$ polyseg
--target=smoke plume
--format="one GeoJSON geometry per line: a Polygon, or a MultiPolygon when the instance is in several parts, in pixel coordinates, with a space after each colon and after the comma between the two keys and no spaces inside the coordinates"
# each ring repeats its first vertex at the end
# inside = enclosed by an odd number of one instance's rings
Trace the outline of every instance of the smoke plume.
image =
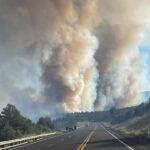
{"type": "Polygon", "coordinates": [[[108,1],[101,0],[99,5],[100,7],[101,21],[98,28],[99,33],[98,34],[100,45],[99,49],[96,54],[96,59],[98,63],[99,76],[100,76],[98,96],[95,102],[95,109],[101,109],[108,108],[112,105],[119,108],[129,106],[136,105],[139,95],[141,91],[142,83],[141,77],[143,77],[144,69],[141,63],[141,57],[138,50],[138,46],[143,39],[145,33],[148,29],[148,26],[150,22],[148,12],[150,9],[150,0],[138,1],[133,1],[135,0],[130,1],[116,0],[115,3],[112,0],[108,1]],[[134,6],[136,2],[136,7],[134,6]]]}
{"type": "Polygon", "coordinates": [[[143,86],[141,82],[145,80],[144,73],[144,67],[141,62],[142,58],[139,52],[138,47],[147,31],[150,24],[150,18],[149,14],[150,8],[150,0],[144,0],[77,0],[21,0],[0,0],[0,45],[0,92],[2,96],[1,102],[2,106],[7,103],[15,103],[26,114],[24,106],[28,107],[28,112],[39,112],[34,115],[46,114],[50,112],[67,112],[88,111],[108,109],[113,106],[120,108],[137,104],[138,98],[143,86]]]}

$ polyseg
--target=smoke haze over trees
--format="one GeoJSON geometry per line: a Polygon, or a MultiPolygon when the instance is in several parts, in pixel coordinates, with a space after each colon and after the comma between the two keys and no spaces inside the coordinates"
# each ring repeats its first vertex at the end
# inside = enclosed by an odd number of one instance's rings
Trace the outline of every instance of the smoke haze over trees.
{"type": "Polygon", "coordinates": [[[48,117],[40,117],[36,124],[34,123],[30,120],[22,116],[19,111],[18,111],[14,105],[7,105],[3,110],[0,116],[0,141],[9,140],[22,137],[23,136],[31,135],[35,134],[46,133],[54,130],[55,129],[59,129],[73,126],[77,124],[77,122],[83,122],[87,121],[92,122],[103,122],[101,121],[109,122],[113,124],[120,123],[135,117],[137,117],[150,114],[150,100],[148,103],[144,103],[138,106],[120,109],[117,109],[113,108],[108,111],[87,112],[77,113],[72,113],[64,115],[65,116],[54,120],[52,120],[48,117]]]}
{"type": "Polygon", "coordinates": [[[65,128],[67,126],[72,126],[78,122],[82,122],[86,121],[93,122],[108,122],[112,124],[122,123],[123,122],[127,120],[131,119],[135,117],[138,117],[150,114],[150,100],[149,102],[140,104],[140,105],[133,107],[118,109],[113,108],[108,111],[104,111],[90,112],[84,112],[78,113],[68,114],[67,113],[65,117],[59,118],[55,120],[54,121],[56,127],[59,128],[65,128]]]}

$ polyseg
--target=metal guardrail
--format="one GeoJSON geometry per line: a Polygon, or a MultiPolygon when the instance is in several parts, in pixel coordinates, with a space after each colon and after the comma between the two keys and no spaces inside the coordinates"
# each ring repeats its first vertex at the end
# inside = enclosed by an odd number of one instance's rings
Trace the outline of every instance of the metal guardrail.
{"type": "Polygon", "coordinates": [[[52,132],[54,133],[40,134],[42,135],[32,136],[28,137],[19,139],[13,140],[8,141],[0,142],[0,150],[2,150],[14,147],[19,145],[24,144],[38,140],[40,140],[40,139],[45,137],[48,136],[56,134],[56,132],[52,132]]]}

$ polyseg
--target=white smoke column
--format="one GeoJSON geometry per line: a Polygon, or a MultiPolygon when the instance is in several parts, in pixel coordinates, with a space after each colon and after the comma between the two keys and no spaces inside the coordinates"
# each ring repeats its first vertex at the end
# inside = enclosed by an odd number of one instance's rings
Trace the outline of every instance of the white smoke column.
{"type": "Polygon", "coordinates": [[[0,83],[1,83],[0,88],[3,92],[4,102],[2,107],[8,103],[14,103],[27,114],[26,109],[23,109],[25,106],[31,110],[27,112],[35,111],[36,114],[41,113],[45,114],[50,112],[63,111],[71,112],[78,111],[90,111],[94,109],[94,102],[96,98],[96,79],[98,76],[97,67],[96,69],[97,64],[94,57],[95,53],[98,48],[98,41],[94,35],[93,30],[95,25],[96,7],[96,0],[87,0],[86,2],[82,0],[77,1],[75,0],[18,0],[6,1],[0,1],[0,32],[1,30],[0,41],[1,45],[0,50],[0,72],[1,76],[0,83]]]}
{"type": "Polygon", "coordinates": [[[149,14],[150,10],[150,1],[148,0],[104,0],[100,0],[99,3],[100,8],[98,13],[101,19],[100,25],[97,29],[100,43],[100,47],[96,55],[96,59],[98,62],[98,67],[100,79],[99,88],[99,93],[97,99],[95,103],[95,108],[98,110],[109,109],[112,105],[118,107],[118,108],[123,107],[135,105],[137,103],[139,95],[141,91],[142,83],[141,77],[144,72],[144,69],[140,62],[141,60],[140,55],[138,51],[138,47],[140,43],[143,39],[145,32],[147,31],[150,24],[150,18],[149,14]]]}
{"type": "Polygon", "coordinates": [[[59,25],[55,39],[58,41],[55,45],[55,47],[49,47],[49,58],[43,59],[42,63],[42,67],[44,71],[43,76],[44,90],[46,97],[47,101],[52,101],[59,105],[57,106],[67,112],[84,111],[89,111],[93,110],[93,104],[96,98],[93,93],[96,91],[96,85],[95,80],[97,75],[96,64],[94,56],[97,48],[98,48],[98,42],[96,38],[92,33],[93,26],[92,23],[94,16],[95,18],[96,4],[97,4],[95,0],[92,1],[88,0],[80,9],[73,1],[67,0],[60,1],[58,0],[53,1],[54,6],[57,10],[58,15],[60,19],[59,25]]]}

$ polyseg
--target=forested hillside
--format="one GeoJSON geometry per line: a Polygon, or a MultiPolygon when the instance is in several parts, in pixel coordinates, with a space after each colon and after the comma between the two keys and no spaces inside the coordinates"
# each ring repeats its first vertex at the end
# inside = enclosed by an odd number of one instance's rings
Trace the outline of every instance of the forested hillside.
{"type": "Polygon", "coordinates": [[[62,118],[56,119],[54,122],[57,128],[65,128],[66,126],[70,126],[76,124],[76,122],[84,121],[95,122],[102,122],[100,121],[110,122],[112,124],[120,123],[132,118],[144,115],[150,113],[150,101],[147,103],[143,103],[138,106],[132,107],[127,108],[119,109],[112,108],[111,110],[107,111],[88,112],[75,113],[67,114],[62,118]]]}

